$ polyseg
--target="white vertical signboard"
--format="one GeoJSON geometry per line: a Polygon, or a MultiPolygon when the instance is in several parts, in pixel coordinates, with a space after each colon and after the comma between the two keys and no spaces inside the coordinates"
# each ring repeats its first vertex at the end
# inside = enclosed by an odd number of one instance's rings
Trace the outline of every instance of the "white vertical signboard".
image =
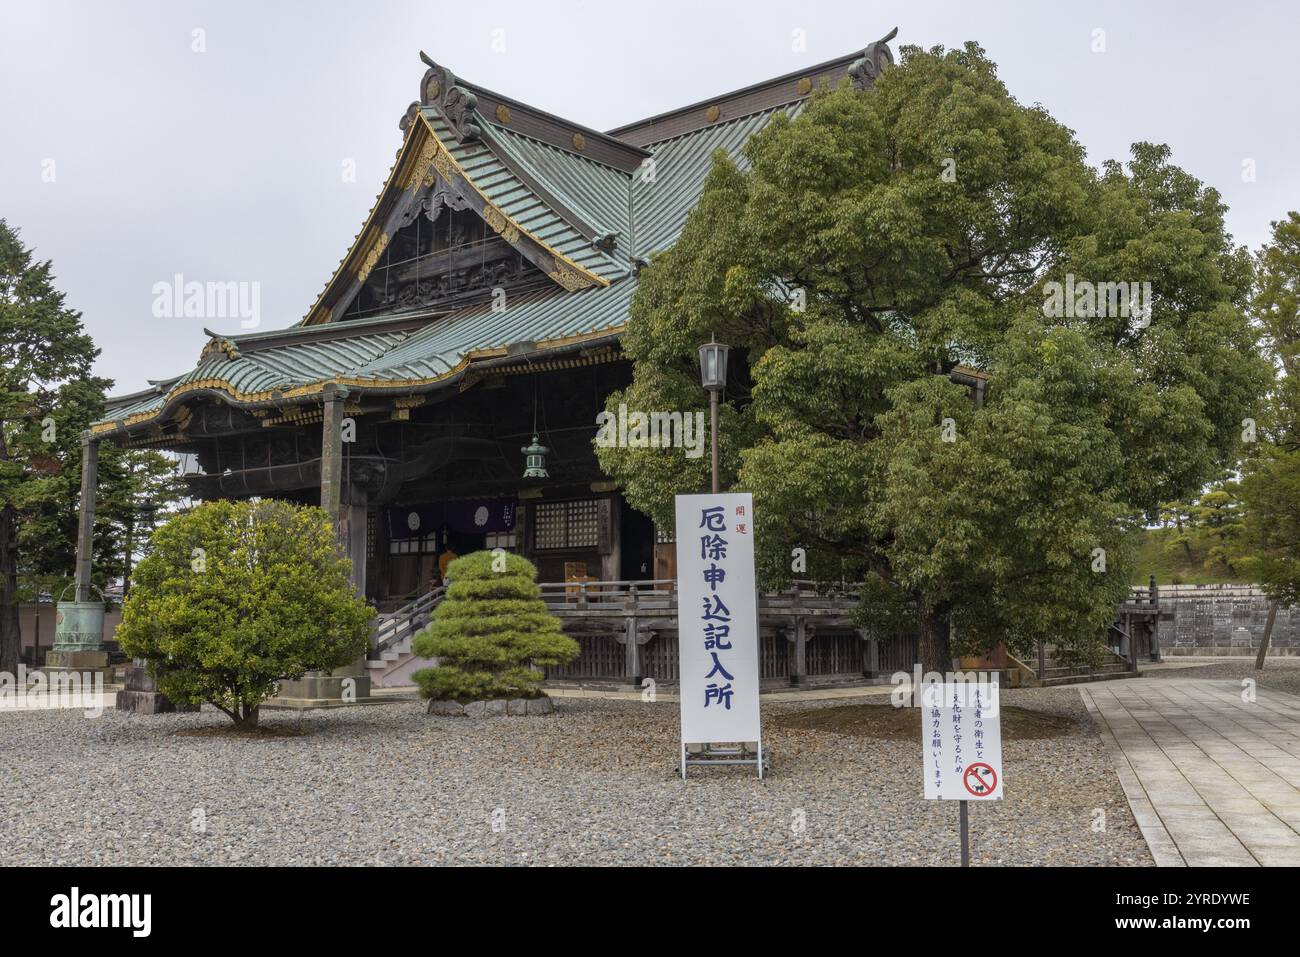
{"type": "Polygon", "coordinates": [[[760,742],[758,632],[752,496],[746,492],[676,496],[676,511],[681,733],[684,756],[686,745],[722,742],[760,742]]]}
{"type": "Polygon", "coordinates": [[[1002,762],[998,684],[994,682],[958,682],[951,683],[929,683],[922,686],[921,699],[925,799],[950,800],[996,800],[1002,798],[1002,762]]]}

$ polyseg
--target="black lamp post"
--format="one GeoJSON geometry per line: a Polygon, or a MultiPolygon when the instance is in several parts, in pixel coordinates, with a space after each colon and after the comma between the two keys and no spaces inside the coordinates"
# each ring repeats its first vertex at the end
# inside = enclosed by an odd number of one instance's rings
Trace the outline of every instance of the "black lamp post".
{"type": "Polygon", "coordinates": [[[729,346],[717,342],[712,337],[710,342],[699,347],[702,386],[710,395],[712,479],[712,490],[715,494],[719,492],[718,412],[719,394],[725,386],[726,380],[727,361],[729,346]]]}

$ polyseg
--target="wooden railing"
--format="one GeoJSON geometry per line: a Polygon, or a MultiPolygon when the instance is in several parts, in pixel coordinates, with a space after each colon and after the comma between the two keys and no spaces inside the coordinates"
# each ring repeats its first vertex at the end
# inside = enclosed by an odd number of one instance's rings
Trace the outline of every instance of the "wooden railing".
{"type": "Polygon", "coordinates": [[[437,586],[396,611],[379,615],[372,633],[369,657],[378,660],[384,651],[388,650],[428,622],[435,607],[440,603],[446,592],[445,586],[437,586]]]}
{"type": "MultiPolygon", "coordinates": [[[[583,611],[604,612],[614,614],[667,612],[676,615],[678,597],[675,579],[628,581],[585,581],[547,582],[539,584],[543,599],[551,609],[562,614],[583,611]]],[[[856,586],[842,585],[829,591],[810,580],[796,580],[786,589],[759,594],[760,617],[766,613],[784,617],[808,614],[846,614],[858,608],[859,596],[856,586]]]]}
{"type": "MultiPolygon", "coordinates": [[[[580,679],[609,677],[675,679],[678,595],[675,579],[540,582],[541,597],[583,647],[582,655],[573,665],[547,671],[556,677],[580,679]]],[[[810,580],[795,580],[785,589],[758,594],[761,674],[765,680],[786,679],[795,684],[810,675],[886,673],[910,669],[918,658],[916,635],[874,640],[860,631],[855,620],[861,599],[858,587],[846,582],[830,588],[810,580]]],[[[439,587],[380,619],[373,636],[371,656],[376,657],[427,622],[446,591],[439,587]]],[[[1156,588],[1137,587],[1118,610],[1117,620],[1154,622],[1160,598],[1156,588]]],[[[1030,668],[1042,678],[1046,672],[1046,649],[1041,642],[1030,668]]]]}
{"type": "Polygon", "coordinates": [[[577,581],[540,583],[543,600],[555,611],[591,610],[623,613],[630,610],[675,610],[677,602],[676,581],[664,580],[621,581],[577,581]]]}
{"type": "MultiPolygon", "coordinates": [[[[547,671],[548,677],[575,680],[610,678],[639,681],[642,676],[670,682],[677,680],[677,621],[679,597],[674,579],[626,581],[587,581],[543,582],[539,586],[544,601],[582,648],[578,661],[547,671]]],[[[878,649],[884,642],[869,641],[852,622],[860,600],[854,588],[843,586],[831,591],[807,580],[792,582],[788,588],[758,595],[760,677],[767,682],[798,683],[810,675],[856,677],[877,670],[878,649]]]]}

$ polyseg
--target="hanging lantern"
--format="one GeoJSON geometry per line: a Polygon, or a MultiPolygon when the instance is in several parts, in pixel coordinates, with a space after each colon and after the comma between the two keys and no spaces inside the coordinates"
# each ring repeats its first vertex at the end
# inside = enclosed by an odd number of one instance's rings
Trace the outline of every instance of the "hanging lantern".
{"type": "Polygon", "coordinates": [[[526,457],[526,467],[523,477],[527,479],[537,478],[542,479],[550,478],[547,471],[545,456],[551,451],[547,447],[540,445],[538,435],[534,433],[530,446],[522,447],[521,451],[526,457]]]}

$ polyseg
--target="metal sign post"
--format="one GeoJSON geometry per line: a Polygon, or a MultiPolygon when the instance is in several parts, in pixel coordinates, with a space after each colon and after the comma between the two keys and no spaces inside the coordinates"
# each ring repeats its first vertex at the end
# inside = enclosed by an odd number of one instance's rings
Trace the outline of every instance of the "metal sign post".
{"type": "Polygon", "coordinates": [[[961,866],[970,866],[969,835],[969,802],[1002,799],[1002,763],[998,682],[956,681],[926,684],[919,692],[922,724],[925,799],[958,800],[961,866]]]}
{"type": "Polygon", "coordinates": [[[960,845],[961,867],[969,866],[968,802],[964,799],[959,801],[960,845]]]}

